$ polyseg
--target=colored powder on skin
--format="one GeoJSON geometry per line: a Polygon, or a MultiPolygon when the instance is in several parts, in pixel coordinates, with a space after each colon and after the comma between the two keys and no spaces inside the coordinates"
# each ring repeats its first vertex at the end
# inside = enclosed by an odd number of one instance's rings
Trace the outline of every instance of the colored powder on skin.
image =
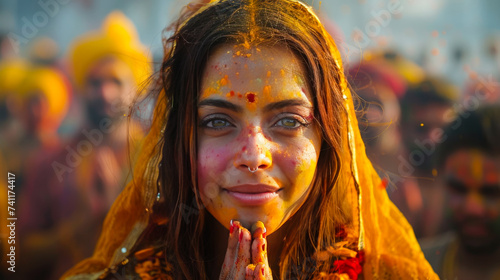
{"type": "Polygon", "coordinates": [[[226,97],[234,97],[235,95],[235,93],[232,89],[230,92],[226,94],[226,97]]]}
{"type": "Polygon", "coordinates": [[[245,92],[245,97],[246,97],[248,102],[253,103],[255,102],[255,93],[251,92],[247,92],[246,94],[245,92]]]}
{"type": "Polygon", "coordinates": [[[267,71],[267,77],[268,79],[271,75],[271,71],[267,71]]]}
{"type": "Polygon", "coordinates": [[[283,78],[285,76],[285,72],[284,69],[282,69],[280,70],[280,74],[283,78]]]}
{"type": "Polygon", "coordinates": [[[228,76],[229,75],[226,75],[218,82],[219,86],[224,86],[228,84],[229,83],[228,76]]]}
{"type": "Polygon", "coordinates": [[[302,85],[304,84],[302,78],[300,76],[296,75],[294,75],[294,80],[298,85],[302,85]]]}
{"type": "Polygon", "coordinates": [[[211,87],[209,87],[204,91],[204,95],[207,96],[213,94],[217,92],[217,90],[211,87]]]}
{"type": "Polygon", "coordinates": [[[242,98],[244,96],[240,93],[236,94],[238,95],[238,98],[242,98]]]}
{"type": "Polygon", "coordinates": [[[264,85],[263,91],[263,95],[266,96],[270,96],[271,92],[271,87],[270,85],[266,85],[265,87],[264,85]]]}

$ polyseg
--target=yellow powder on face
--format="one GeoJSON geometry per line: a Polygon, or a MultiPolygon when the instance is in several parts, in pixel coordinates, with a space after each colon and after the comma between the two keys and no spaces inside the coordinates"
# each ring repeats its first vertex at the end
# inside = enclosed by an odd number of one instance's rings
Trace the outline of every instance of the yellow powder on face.
{"type": "Polygon", "coordinates": [[[285,76],[285,72],[284,69],[281,69],[280,72],[281,77],[284,77],[285,76]]]}
{"type": "Polygon", "coordinates": [[[266,85],[265,87],[264,85],[263,92],[263,96],[265,97],[269,97],[271,94],[271,87],[270,85],[266,85]]]}
{"type": "Polygon", "coordinates": [[[267,71],[267,75],[266,75],[268,79],[271,75],[271,71],[267,71]]]}
{"type": "Polygon", "coordinates": [[[206,97],[207,97],[212,94],[217,93],[217,89],[210,87],[209,87],[205,89],[203,96],[206,97]]]}
{"type": "Polygon", "coordinates": [[[229,82],[228,75],[226,75],[218,82],[219,86],[224,86],[228,84],[229,82]]]}

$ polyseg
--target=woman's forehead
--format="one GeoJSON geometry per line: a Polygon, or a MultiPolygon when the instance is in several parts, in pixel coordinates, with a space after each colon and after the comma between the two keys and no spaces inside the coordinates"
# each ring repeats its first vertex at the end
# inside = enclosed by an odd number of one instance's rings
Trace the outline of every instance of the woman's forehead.
{"type": "Polygon", "coordinates": [[[269,96],[278,97],[277,94],[284,94],[295,97],[293,98],[304,97],[309,100],[309,89],[305,77],[305,72],[302,65],[293,52],[284,47],[252,47],[244,45],[225,45],[218,48],[211,54],[204,72],[202,82],[202,91],[200,95],[200,100],[205,99],[213,95],[237,95],[238,92],[243,95],[248,92],[255,92],[257,95],[271,97],[269,96]]]}

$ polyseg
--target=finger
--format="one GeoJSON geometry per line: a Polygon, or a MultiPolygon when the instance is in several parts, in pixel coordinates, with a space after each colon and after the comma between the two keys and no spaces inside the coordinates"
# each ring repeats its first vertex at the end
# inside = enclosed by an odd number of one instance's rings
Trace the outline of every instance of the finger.
{"type": "Polygon", "coordinates": [[[245,280],[253,280],[254,278],[254,271],[256,266],[253,264],[249,264],[248,266],[247,264],[246,271],[245,280]]]}
{"type": "Polygon", "coordinates": [[[246,268],[251,262],[251,235],[249,231],[245,228],[240,226],[239,228],[240,230],[238,240],[238,253],[237,258],[234,263],[236,267],[235,279],[244,279],[246,274],[246,268]]]}
{"type": "Polygon", "coordinates": [[[263,263],[258,263],[260,264],[257,264],[253,272],[254,272],[252,280],[253,279],[258,280],[262,280],[267,279],[267,274],[266,276],[267,268],[266,270],[267,266],[263,263]]]}
{"type": "Polygon", "coordinates": [[[261,221],[257,221],[254,225],[253,223],[251,230],[252,230],[252,237],[255,238],[265,238],[266,236],[266,229],[264,225],[261,221]]]}
{"type": "Polygon", "coordinates": [[[231,221],[229,238],[228,241],[228,245],[225,257],[220,276],[220,279],[231,279],[227,277],[230,277],[234,276],[235,270],[235,261],[237,256],[239,239],[240,231],[240,223],[237,221],[231,221]]]}
{"type": "Polygon", "coordinates": [[[253,240],[252,245],[252,249],[251,253],[252,257],[252,263],[256,264],[259,263],[267,263],[267,243],[265,239],[263,238],[257,238],[253,240]]]}
{"type": "Polygon", "coordinates": [[[262,222],[258,221],[252,227],[253,237],[254,239],[252,243],[252,263],[256,264],[261,262],[266,264],[268,263],[267,258],[267,242],[265,238],[266,236],[266,228],[262,222]]]}

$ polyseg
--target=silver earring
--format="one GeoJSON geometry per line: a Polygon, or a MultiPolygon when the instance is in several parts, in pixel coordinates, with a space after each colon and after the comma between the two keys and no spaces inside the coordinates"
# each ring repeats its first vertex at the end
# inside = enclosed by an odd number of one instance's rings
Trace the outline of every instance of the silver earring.
{"type": "Polygon", "coordinates": [[[259,168],[252,169],[249,167],[248,166],[248,170],[252,173],[256,172],[258,169],[259,168]]]}

